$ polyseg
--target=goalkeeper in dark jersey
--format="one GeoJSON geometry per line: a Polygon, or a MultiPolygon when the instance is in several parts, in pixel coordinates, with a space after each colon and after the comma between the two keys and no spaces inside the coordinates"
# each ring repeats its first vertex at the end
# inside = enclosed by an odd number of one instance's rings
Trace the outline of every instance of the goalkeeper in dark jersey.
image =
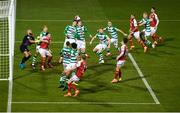
{"type": "Polygon", "coordinates": [[[23,56],[22,60],[19,65],[20,68],[23,69],[25,68],[25,62],[31,57],[31,53],[28,48],[28,46],[32,46],[30,45],[35,43],[35,40],[32,33],[32,30],[28,29],[27,32],[27,33],[24,37],[21,45],[20,46],[20,51],[24,54],[24,58],[23,56]]]}

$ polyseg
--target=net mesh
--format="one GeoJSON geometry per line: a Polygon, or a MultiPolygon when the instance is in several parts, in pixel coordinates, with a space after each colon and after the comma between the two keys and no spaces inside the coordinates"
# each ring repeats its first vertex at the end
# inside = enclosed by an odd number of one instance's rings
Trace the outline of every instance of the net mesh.
{"type": "Polygon", "coordinates": [[[0,1],[0,79],[7,79],[9,76],[9,30],[8,17],[10,2],[8,1],[0,1]]]}

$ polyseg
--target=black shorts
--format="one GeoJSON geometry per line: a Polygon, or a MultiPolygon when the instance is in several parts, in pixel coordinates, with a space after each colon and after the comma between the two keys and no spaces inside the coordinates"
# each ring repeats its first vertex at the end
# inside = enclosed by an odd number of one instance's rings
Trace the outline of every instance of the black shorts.
{"type": "Polygon", "coordinates": [[[28,52],[29,51],[27,47],[28,46],[22,45],[20,46],[20,50],[23,54],[26,50],[28,52]]]}

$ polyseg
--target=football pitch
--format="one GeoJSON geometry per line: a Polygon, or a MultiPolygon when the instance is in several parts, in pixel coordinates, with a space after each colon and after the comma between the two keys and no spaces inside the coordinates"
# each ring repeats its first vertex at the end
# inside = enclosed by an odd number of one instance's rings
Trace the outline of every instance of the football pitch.
{"type": "MultiPolygon", "coordinates": [[[[17,0],[16,19],[16,28],[14,66],[14,71],[12,95],[12,112],[147,112],[171,112],[180,111],[180,61],[180,32],[180,15],[179,0],[114,0],[17,0]],[[130,14],[134,14],[138,20],[140,20],[144,11],[150,12],[152,6],[156,7],[160,21],[157,33],[164,38],[164,42],[154,49],[150,48],[148,53],[144,53],[142,48],[134,40],[136,48],[130,52],[129,57],[125,65],[122,69],[123,75],[123,80],[117,84],[111,84],[116,64],[117,51],[112,45],[111,50],[112,56],[105,57],[105,64],[98,64],[98,58],[92,50],[96,45],[98,41],[97,39],[92,45],[89,45],[90,38],[86,37],[87,45],[87,52],[90,56],[87,63],[88,67],[83,79],[79,84],[80,93],[78,97],[64,97],[65,92],[58,88],[59,84],[59,76],[63,70],[63,65],[58,63],[60,50],[63,46],[64,38],[64,30],[66,26],[71,24],[74,16],[78,14],[81,18],[91,34],[95,36],[98,28],[107,26],[107,21],[111,20],[114,26],[121,29],[127,33],[129,29],[129,22],[130,14]],[[42,71],[38,69],[32,70],[31,65],[32,57],[26,64],[26,68],[23,70],[19,69],[18,65],[23,56],[19,49],[23,36],[25,35],[26,29],[31,28],[35,36],[39,35],[43,25],[47,25],[52,36],[52,43],[50,47],[53,55],[53,68],[42,71]]],[[[8,81],[0,81],[0,112],[6,112],[8,101],[8,81]]],[[[31,45],[30,49],[33,54],[35,51],[35,45],[31,45]]],[[[119,40],[122,40],[123,35],[119,33],[119,40]]],[[[38,60],[40,63],[40,56],[38,56],[38,60]]]]}

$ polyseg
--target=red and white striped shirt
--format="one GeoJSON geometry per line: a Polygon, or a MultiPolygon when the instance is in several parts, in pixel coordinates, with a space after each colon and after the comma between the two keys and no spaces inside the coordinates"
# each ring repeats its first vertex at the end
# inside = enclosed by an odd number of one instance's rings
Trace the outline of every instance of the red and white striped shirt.
{"type": "Polygon", "coordinates": [[[155,13],[151,13],[149,16],[150,19],[152,19],[151,23],[150,21],[150,26],[153,27],[157,27],[158,23],[159,25],[159,20],[157,14],[155,13]]]}
{"type": "Polygon", "coordinates": [[[130,30],[131,32],[135,32],[139,31],[137,27],[136,29],[137,25],[138,27],[137,22],[135,18],[131,19],[130,20],[130,30]]]}
{"type": "Polygon", "coordinates": [[[125,60],[126,60],[127,55],[128,51],[128,49],[127,45],[123,44],[121,47],[120,51],[119,52],[120,58],[119,56],[118,61],[125,60]]]}
{"type": "Polygon", "coordinates": [[[47,40],[48,42],[49,43],[46,42],[41,42],[40,44],[40,48],[47,49],[48,49],[49,44],[50,44],[51,38],[47,36],[45,36],[40,39],[44,41],[47,40]]]}

